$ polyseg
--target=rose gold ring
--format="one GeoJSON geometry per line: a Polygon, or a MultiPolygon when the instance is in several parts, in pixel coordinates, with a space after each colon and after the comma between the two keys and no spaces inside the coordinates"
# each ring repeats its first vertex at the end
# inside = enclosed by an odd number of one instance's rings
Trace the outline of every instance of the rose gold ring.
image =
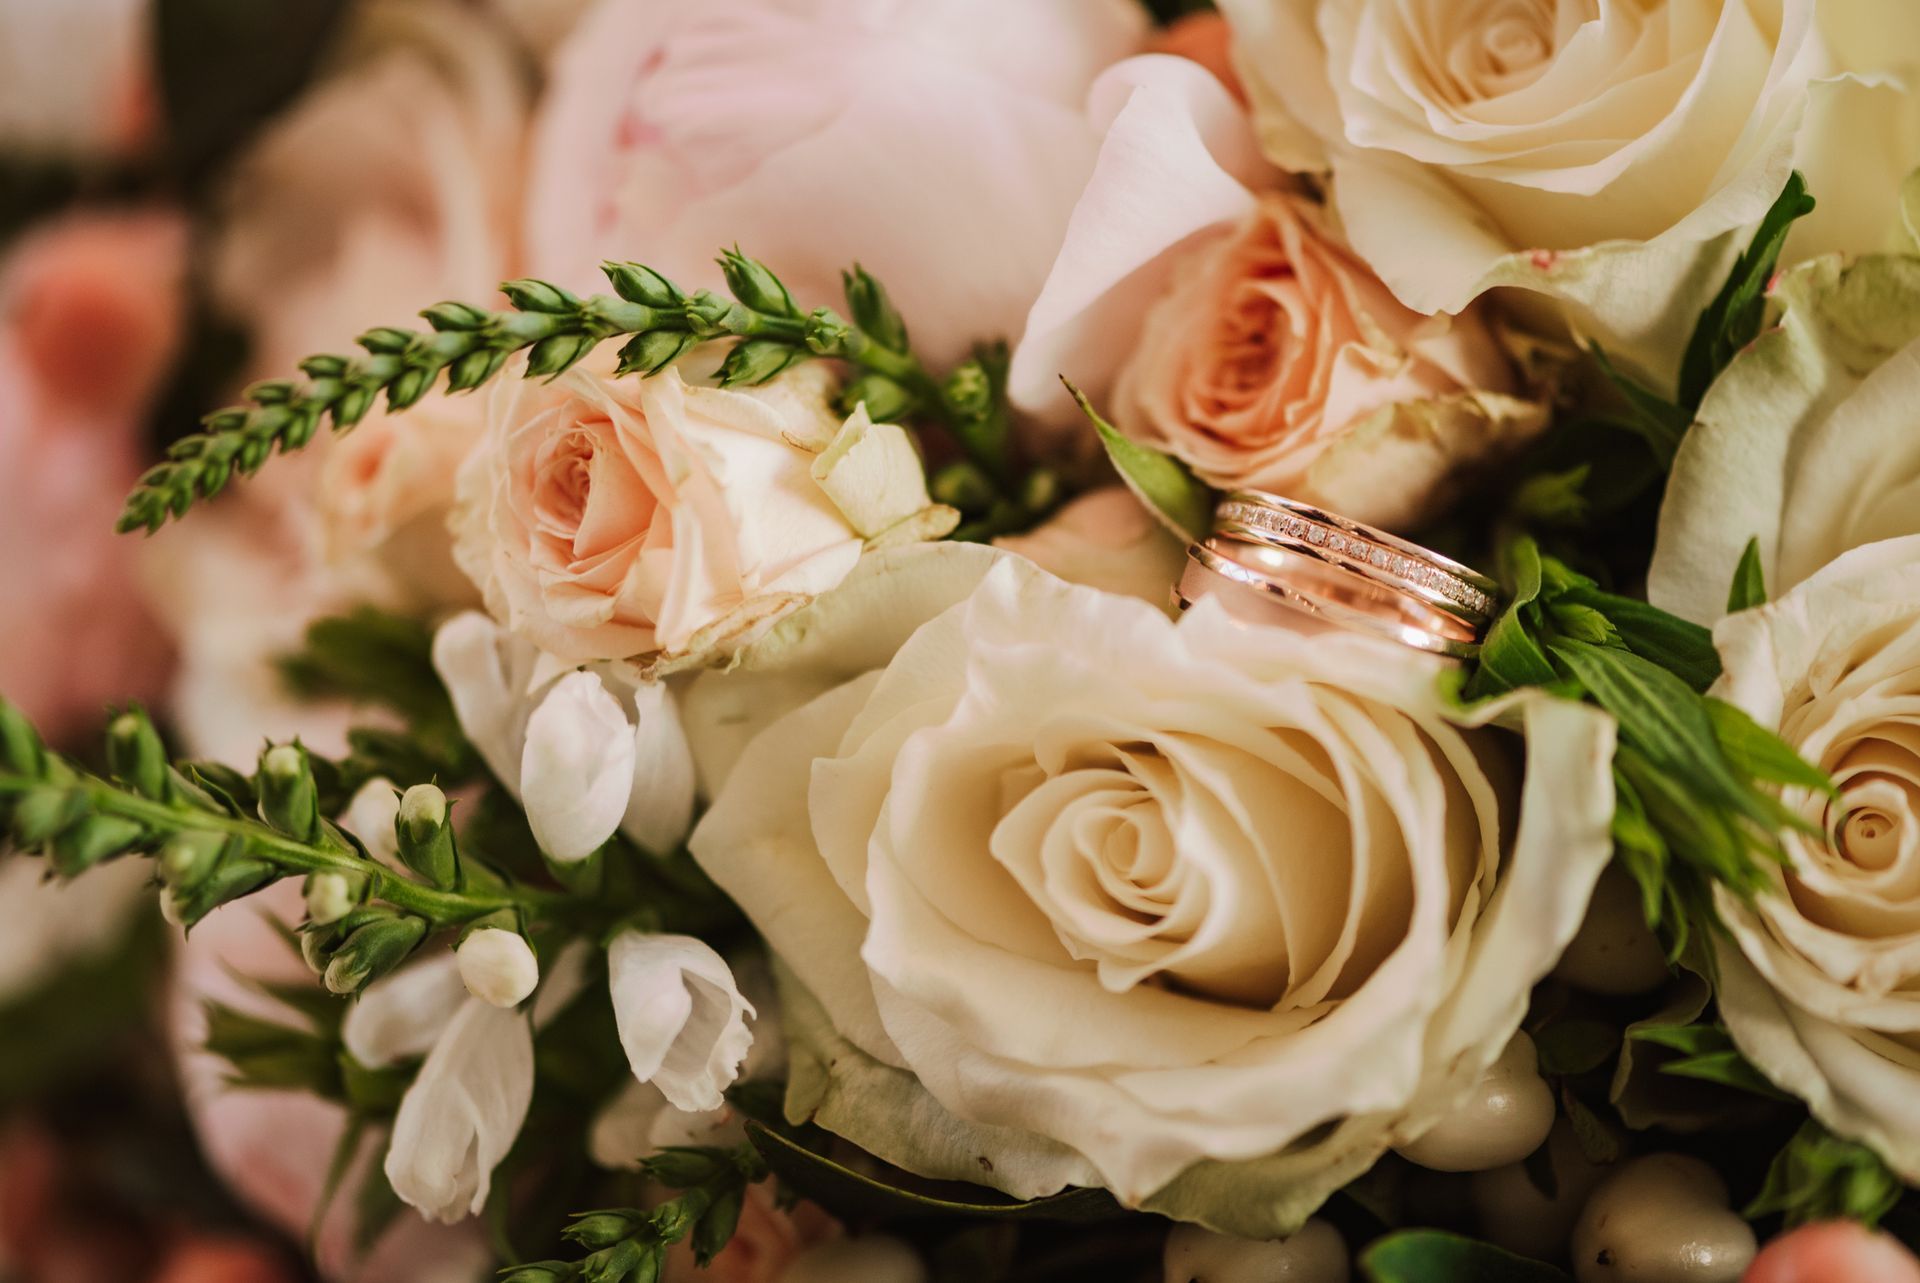
{"type": "Polygon", "coordinates": [[[1479,629],[1454,614],[1442,611],[1420,598],[1337,565],[1289,550],[1215,536],[1189,547],[1187,567],[1175,591],[1176,604],[1184,611],[1201,597],[1219,594],[1233,614],[1259,622],[1296,623],[1303,617],[1327,625],[1389,639],[1428,653],[1455,658],[1469,658],[1478,652],[1479,629]]]}
{"type": "Polygon", "coordinates": [[[1240,491],[1230,494],[1215,511],[1214,534],[1245,542],[1254,542],[1319,560],[1388,586],[1478,627],[1488,625],[1498,610],[1498,584],[1470,568],[1420,546],[1321,509],[1266,492],[1240,491]]]}

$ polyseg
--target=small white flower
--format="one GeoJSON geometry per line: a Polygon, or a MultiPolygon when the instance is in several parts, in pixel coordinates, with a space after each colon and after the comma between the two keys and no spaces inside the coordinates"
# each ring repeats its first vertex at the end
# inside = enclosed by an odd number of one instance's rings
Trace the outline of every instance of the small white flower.
{"type": "Polygon", "coordinates": [[[513,1008],[526,999],[538,984],[540,972],[532,947],[519,932],[491,927],[484,927],[469,934],[456,951],[459,976],[471,995],[497,1007],[513,1008]]]}
{"type": "Polygon", "coordinates": [[[428,1054],[468,997],[453,957],[447,953],[434,953],[370,985],[347,1011],[341,1030],[345,1049],[361,1064],[370,1068],[381,1068],[428,1054]]]}
{"type": "Polygon", "coordinates": [[[493,1170],[512,1146],[531,1102],[534,1074],[531,1026],[527,1016],[469,997],[436,1043],[398,1109],[384,1170],[397,1196],[429,1218],[449,1223],[480,1212],[487,1200],[493,1170]]]}
{"type": "Polygon", "coordinates": [[[342,873],[322,872],[309,875],[304,890],[308,918],[315,924],[325,925],[337,922],[353,910],[357,901],[347,877],[342,873]]]}
{"type": "Polygon", "coordinates": [[[521,798],[534,834],[542,849],[556,860],[575,861],[589,856],[615,833],[627,810],[634,782],[635,736],[619,704],[592,672],[574,672],[558,681],[529,718],[520,769],[521,798]]]}
{"type": "Polygon", "coordinates": [[[735,1081],[753,1040],[746,1022],[755,1010],[741,995],[726,962],[709,946],[694,938],[627,931],[613,941],[609,951],[610,990],[621,1042],[637,1080],[654,1084],[674,1107],[691,1111],[717,1109],[724,1103],[723,1091],[735,1081]]]}
{"type": "Polygon", "coordinates": [[[400,868],[395,830],[400,801],[398,790],[389,779],[378,777],[368,781],[356,792],[339,818],[341,825],[362,843],[370,856],[389,867],[400,868]]]}

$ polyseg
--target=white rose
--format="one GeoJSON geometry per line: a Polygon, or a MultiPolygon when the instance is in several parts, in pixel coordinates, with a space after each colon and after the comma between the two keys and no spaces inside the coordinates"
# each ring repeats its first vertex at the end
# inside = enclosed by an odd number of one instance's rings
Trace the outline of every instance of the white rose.
{"type": "Polygon", "coordinates": [[[1830,1130],[1873,1146],[1907,1181],[1920,1180],[1920,1118],[1912,1108],[1920,1083],[1920,959],[1912,944],[1920,930],[1920,536],[1908,536],[1852,550],[1767,606],[1731,615],[1714,632],[1726,673],[1715,690],[1830,774],[1842,795],[1836,803],[1805,790],[1788,790],[1782,799],[1830,839],[1787,833],[1787,861],[1774,890],[1745,905],[1725,891],[1715,896],[1729,935],[1716,938],[1722,1015],[1740,1050],[1771,1079],[1802,1098],[1830,1130]]]}
{"type": "Polygon", "coordinates": [[[1654,604],[1694,621],[1709,624],[1723,614],[1732,577],[1749,541],[1757,538],[1767,587],[1778,596],[1848,550],[1870,542],[1920,532],[1920,439],[1913,407],[1920,394],[1920,258],[1873,255],[1853,262],[1829,256],[1788,272],[1773,289],[1785,307],[1779,323],[1738,355],[1710,389],[1676,456],[1664,498],[1647,592],[1654,604]]]}
{"type": "Polygon", "coordinates": [[[793,1050],[788,1106],[890,1161],[931,1176],[973,1179],[1028,1197],[1073,1184],[1106,1184],[1123,1200],[1255,1238],[1287,1232],[1336,1186],[1446,1116],[1509,1042],[1536,981],[1576,930],[1589,892],[1610,854],[1612,723],[1589,708],[1537,694],[1515,704],[1530,730],[1524,797],[1501,737],[1455,723],[1428,661],[1372,639],[1244,627],[1206,600],[1176,623],[1143,602],[1065,584],[1020,559],[951,555],[894,570],[900,586],[925,569],[936,597],[971,572],[972,592],[916,627],[876,581],[826,599],[776,642],[792,660],[820,634],[842,632],[873,648],[910,631],[896,655],[783,716],[746,746],[689,844],[696,858],[747,912],[796,982],[782,993],[793,1050]]]}
{"type": "Polygon", "coordinates": [[[666,664],[691,662],[734,647],[845,577],[869,539],[887,537],[896,524],[922,536],[952,529],[951,510],[931,506],[914,446],[898,425],[872,425],[862,409],[844,424],[828,410],[831,376],[818,364],[803,365],[765,386],[737,391],[687,382],[675,368],[652,378],[612,378],[612,353],[604,350],[554,381],[535,381],[510,372],[493,389],[485,441],[462,470],[454,519],[456,560],[483,592],[494,616],[554,655],[575,662],[649,655],[666,664]]]}
{"type": "Polygon", "coordinates": [[[1079,496],[1031,532],[995,539],[995,546],[1021,555],[1059,578],[1105,591],[1138,598],[1171,609],[1171,592],[1185,565],[1184,545],[1125,487],[1116,485],[1079,496]]]}
{"type": "Polygon", "coordinates": [[[1574,321],[1659,375],[1671,372],[1699,307],[1717,286],[1736,232],[1759,219],[1798,163],[1835,220],[1802,240],[1876,250],[1890,231],[1891,197],[1911,160],[1915,111],[1909,93],[1875,73],[1910,70],[1912,17],[1900,0],[1656,0],[1625,5],[1586,0],[1419,7],[1383,0],[1222,0],[1238,39],[1238,63],[1261,116],[1268,151],[1288,169],[1332,170],[1335,200],[1354,245],[1409,307],[1451,312],[1496,285],[1543,291],[1566,300],[1574,321]],[[1860,237],[1864,210],[1877,233],[1860,237]]]}

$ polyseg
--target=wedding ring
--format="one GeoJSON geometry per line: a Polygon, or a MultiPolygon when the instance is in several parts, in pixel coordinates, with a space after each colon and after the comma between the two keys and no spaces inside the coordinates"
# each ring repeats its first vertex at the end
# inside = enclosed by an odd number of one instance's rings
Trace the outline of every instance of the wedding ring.
{"type": "Polygon", "coordinates": [[[1214,534],[1242,541],[1252,542],[1317,559],[1392,588],[1475,625],[1487,626],[1498,611],[1497,583],[1460,563],[1381,531],[1291,499],[1259,491],[1239,491],[1228,495],[1215,512],[1214,534]]]}
{"type": "Polygon", "coordinates": [[[1216,536],[1188,548],[1188,565],[1175,591],[1176,604],[1184,610],[1201,597],[1224,592],[1232,613],[1259,622],[1291,623],[1302,617],[1331,626],[1381,637],[1433,654],[1465,659],[1477,653],[1477,630],[1462,620],[1409,595],[1333,565],[1283,549],[1232,541],[1216,536]]]}

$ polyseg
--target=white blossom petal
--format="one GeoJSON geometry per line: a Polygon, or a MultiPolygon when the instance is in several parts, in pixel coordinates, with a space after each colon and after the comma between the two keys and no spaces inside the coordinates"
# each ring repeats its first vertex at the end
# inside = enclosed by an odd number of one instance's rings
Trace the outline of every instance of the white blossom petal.
{"type": "Polygon", "coordinates": [[[576,671],[557,682],[529,718],[519,772],[521,799],[533,832],[543,851],[558,861],[576,861],[591,855],[616,831],[626,813],[634,782],[636,744],[633,730],[619,704],[596,674],[576,671]]]}
{"type": "Polygon", "coordinates": [[[727,963],[708,945],[690,937],[652,935],[630,930],[616,939],[609,949],[610,988],[620,1039],[636,1078],[656,1085],[671,1104],[688,1111],[712,1110],[724,1104],[723,1091],[734,1082],[753,1040],[746,1021],[755,1011],[739,992],[727,963]]]}
{"type": "Polygon", "coordinates": [[[619,829],[649,854],[665,855],[677,849],[691,826],[696,790],[694,762],[675,699],[664,683],[655,681],[638,684],[633,693],[634,710],[632,791],[619,829]]]}
{"type": "Polygon", "coordinates": [[[399,1106],[384,1170],[398,1197],[431,1219],[449,1222],[480,1213],[486,1202],[494,1169],[509,1151],[527,1114],[533,1092],[534,1070],[531,1028],[526,1016],[469,997],[440,1038],[399,1106]]]}
{"type": "Polygon", "coordinates": [[[342,826],[359,839],[373,858],[396,870],[402,868],[398,853],[395,825],[399,810],[400,794],[393,782],[383,777],[377,777],[368,781],[358,789],[339,818],[342,826]]]}
{"type": "Polygon", "coordinates": [[[468,998],[452,952],[443,952],[422,959],[370,985],[350,1007],[341,1026],[345,1047],[362,1065],[377,1069],[428,1053],[468,998]]]}

